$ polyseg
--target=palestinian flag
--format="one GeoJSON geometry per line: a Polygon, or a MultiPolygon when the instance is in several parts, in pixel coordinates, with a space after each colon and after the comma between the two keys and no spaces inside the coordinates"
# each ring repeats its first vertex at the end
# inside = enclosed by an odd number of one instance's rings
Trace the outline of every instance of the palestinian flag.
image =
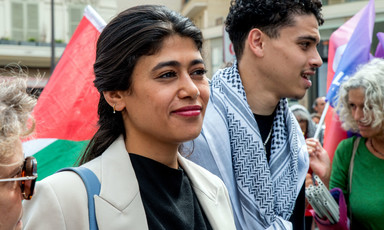
{"type": "Polygon", "coordinates": [[[92,7],[88,6],[84,10],[84,15],[66,48],[46,86],[42,92],[34,109],[33,114],[36,124],[35,133],[31,139],[23,142],[23,146],[26,156],[32,155],[37,159],[38,165],[38,180],[41,180],[57,171],[58,169],[75,165],[80,154],[85,148],[91,138],[97,129],[97,107],[99,98],[99,94],[93,84],[95,78],[93,70],[93,65],[95,61],[96,47],[96,43],[101,31],[105,27],[106,23],[96,12],[92,7]]]}

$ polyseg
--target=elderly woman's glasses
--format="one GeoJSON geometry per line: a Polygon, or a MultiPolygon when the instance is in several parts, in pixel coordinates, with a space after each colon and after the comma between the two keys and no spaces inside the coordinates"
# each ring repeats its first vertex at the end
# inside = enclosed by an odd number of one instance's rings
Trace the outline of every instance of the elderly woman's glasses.
{"type": "Polygon", "coordinates": [[[37,176],[37,162],[35,158],[31,156],[30,156],[25,159],[21,173],[21,177],[10,178],[0,179],[0,182],[21,181],[21,191],[24,198],[24,199],[29,200],[31,199],[33,194],[36,180],[37,176]]]}

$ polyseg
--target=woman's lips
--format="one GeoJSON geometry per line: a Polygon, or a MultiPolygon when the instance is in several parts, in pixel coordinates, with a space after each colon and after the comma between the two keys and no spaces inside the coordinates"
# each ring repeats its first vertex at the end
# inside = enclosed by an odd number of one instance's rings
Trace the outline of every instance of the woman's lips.
{"type": "Polygon", "coordinates": [[[173,111],[172,112],[173,114],[177,114],[177,115],[189,117],[194,116],[199,116],[201,113],[202,107],[198,105],[194,105],[192,106],[186,106],[173,111]]]}

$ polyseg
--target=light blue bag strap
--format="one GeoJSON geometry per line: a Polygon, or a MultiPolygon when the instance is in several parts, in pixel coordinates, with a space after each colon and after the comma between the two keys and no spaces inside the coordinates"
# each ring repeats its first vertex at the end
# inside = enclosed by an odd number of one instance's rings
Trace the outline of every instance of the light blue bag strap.
{"type": "Polygon", "coordinates": [[[56,172],[67,171],[72,171],[76,173],[81,177],[86,188],[88,199],[89,222],[89,229],[92,230],[98,230],[98,228],[96,220],[95,210],[94,199],[94,195],[99,195],[101,186],[99,181],[97,177],[90,169],[83,167],[71,167],[67,168],[63,168],[56,172]]]}

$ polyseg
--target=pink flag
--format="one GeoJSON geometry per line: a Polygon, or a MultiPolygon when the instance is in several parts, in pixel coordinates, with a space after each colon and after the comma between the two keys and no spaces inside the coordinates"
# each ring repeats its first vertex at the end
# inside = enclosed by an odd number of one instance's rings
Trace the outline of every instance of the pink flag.
{"type": "MultiPolygon", "coordinates": [[[[372,39],[372,35],[375,17],[374,4],[374,0],[370,0],[367,6],[362,9],[354,16],[334,32],[332,34],[329,41],[328,63],[327,88],[327,102],[330,102],[332,106],[337,100],[337,92],[341,83],[352,75],[355,71],[358,65],[368,62],[370,58],[370,50],[372,39]]],[[[342,129],[338,117],[330,106],[325,119],[326,123],[326,127],[324,137],[324,147],[328,152],[332,160],[335,151],[339,142],[347,137],[347,132],[342,129]]]]}

